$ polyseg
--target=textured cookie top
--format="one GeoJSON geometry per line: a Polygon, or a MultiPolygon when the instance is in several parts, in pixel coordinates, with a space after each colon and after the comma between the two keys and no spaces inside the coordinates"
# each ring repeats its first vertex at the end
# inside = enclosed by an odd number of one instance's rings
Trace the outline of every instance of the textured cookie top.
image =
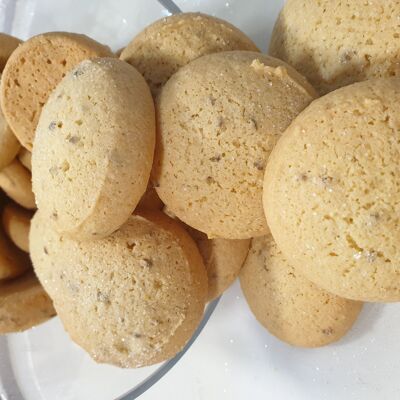
{"type": "Polygon", "coordinates": [[[334,0],[288,0],[280,14],[275,26],[269,50],[271,55],[275,56],[287,62],[306,76],[318,91],[323,94],[348,84],[376,77],[398,76],[400,72],[399,24],[400,4],[399,0],[346,0],[342,1],[334,0]]]}
{"type": "Polygon", "coordinates": [[[400,117],[398,111],[398,104],[400,100],[400,80],[396,78],[387,78],[354,84],[331,93],[315,101],[296,118],[279,141],[270,158],[266,170],[264,188],[264,206],[268,223],[280,249],[299,271],[322,287],[341,296],[366,301],[400,301],[399,267],[400,263],[400,252],[398,244],[400,240],[400,205],[398,200],[400,195],[400,117]]]}
{"type": "Polygon", "coordinates": [[[162,90],[158,99],[158,137],[155,162],[153,168],[153,180],[160,198],[176,216],[189,225],[213,237],[244,239],[265,234],[266,224],[262,206],[262,184],[265,165],[269,155],[280,135],[299,112],[304,109],[315,96],[313,89],[300,75],[289,66],[278,60],[255,52],[238,51],[213,54],[201,57],[179,70],[167,83],[162,90]]]}
{"type": "Polygon", "coordinates": [[[155,117],[153,101],[148,87],[142,76],[130,65],[117,59],[105,58],[84,61],[66,75],[50,96],[43,110],[38,124],[32,157],[33,187],[39,210],[55,224],[58,230],[81,239],[91,239],[104,236],[111,233],[126,221],[136,206],[146,189],[152,164],[155,140],[155,117]]]}
{"type": "Polygon", "coordinates": [[[50,32],[33,37],[19,46],[11,55],[4,70],[1,85],[1,105],[8,123],[23,146],[30,150],[32,149],[35,130],[40,116],[41,110],[47,100],[49,95],[66,73],[83,60],[91,58],[112,56],[111,50],[84,35],[72,33],[58,32],[50,32]]]}
{"type": "Polygon", "coordinates": [[[305,347],[316,347],[326,345],[340,339],[352,326],[362,307],[362,303],[341,298],[321,289],[306,279],[290,265],[277,247],[271,235],[253,239],[246,261],[240,274],[241,286],[251,310],[259,321],[263,325],[274,335],[280,339],[290,344],[305,347]]]}
{"type": "Polygon", "coordinates": [[[182,348],[197,326],[202,316],[207,293],[207,279],[203,263],[195,245],[189,236],[177,223],[160,213],[146,213],[146,217],[133,216],[117,231],[107,238],[88,242],[78,242],[62,237],[49,229],[41,215],[37,213],[33,219],[30,237],[31,252],[35,270],[44,286],[54,301],[55,307],[66,329],[74,340],[86,350],[98,362],[105,362],[129,368],[153,364],[171,357],[182,348]]]}
{"type": "Polygon", "coordinates": [[[23,42],[19,39],[4,33],[0,33],[0,72],[2,72],[8,59],[12,53],[18,46],[18,45],[22,43],[23,42]]]}
{"type": "Polygon", "coordinates": [[[155,96],[168,79],[180,68],[198,57],[208,54],[232,50],[240,50],[259,51],[255,44],[241,31],[226,21],[200,13],[181,13],[157,21],[146,28],[131,41],[122,52],[120,58],[136,67],[143,75],[155,96]]]}

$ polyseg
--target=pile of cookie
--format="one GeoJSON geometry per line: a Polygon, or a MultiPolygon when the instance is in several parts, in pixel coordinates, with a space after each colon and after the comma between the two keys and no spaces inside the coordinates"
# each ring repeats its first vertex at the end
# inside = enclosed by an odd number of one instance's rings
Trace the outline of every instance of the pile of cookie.
{"type": "Polygon", "coordinates": [[[81,34],[51,32],[35,36],[23,43],[3,34],[0,45],[9,52],[0,56],[5,65],[1,79],[1,106],[4,116],[0,129],[0,186],[7,196],[2,211],[5,235],[0,235],[0,333],[19,331],[38,324],[57,313],[70,337],[97,361],[133,369],[171,358],[186,344],[200,322],[206,303],[220,296],[239,275],[242,289],[253,315],[274,335],[289,344],[313,348],[337,341],[351,328],[365,301],[387,302],[400,300],[399,260],[400,218],[400,118],[396,110],[400,89],[400,52],[394,42],[400,37],[392,8],[400,9],[396,3],[288,0],[275,25],[269,55],[262,54],[245,34],[225,21],[199,13],[183,13],[165,18],[147,27],[118,53],[81,34]],[[26,253],[29,249],[34,269],[33,273],[26,253]]]}

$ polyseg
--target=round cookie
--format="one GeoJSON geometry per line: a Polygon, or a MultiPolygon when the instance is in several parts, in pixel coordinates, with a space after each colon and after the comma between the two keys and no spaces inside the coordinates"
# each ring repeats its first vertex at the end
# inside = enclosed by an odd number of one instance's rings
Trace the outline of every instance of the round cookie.
{"type": "Polygon", "coordinates": [[[340,296],[362,301],[400,301],[400,282],[398,278],[400,258],[400,227],[398,223],[400,216],[400,205],[398,201],[400,193],[400,118],[397,105],[400,100],[400,80],[393,78],[383,78],[354,84],[337,90],[315,101],[295,119],[279,141],[270,158],[266,169],[264,185],[264,207],[268,223],[277,244],[287,259],[306,277],[321,287],[340,296]]]}
{"type": "Polygon", "coordinates": [[[164,86],[157,101],[158,137],[152,177],[159,197],[177,217],[194,228],[207,234],[209,238],[244,239],[265,234],[267,229],[262,206],[262,188],[264,169],[269,155],[279,137],[294,117],[310,103],[315,96],[314,90],[296,71],[279,60],[254,52],[237,51],[213,54],[198,58],[179,70],[164,86]]]}
{"type": "Polygon", "coordinates": [[[14,244],[20,249],[26,252],[29,252],[29,237],[30,223],[32,216],[32,212],[24,209],[12,203],[8,203],[3,209],[2,214],[2,221],[3,227],[5,232],[14,244]]]}
{"type": "Polygon", "coordinates": [[[30,247],[34,268],[45,288],[53,299],[56,310],[71,338],[88,352],[97,362],[114,364],[121,367],[130,368],[154,364],[174,356],[190,338],[201,320],[207,294],[207,278],[203,262],[194,242],[179,224],[157,211],[131,216],[121,229],[106,238],[95,241],[76,242],[51,231],[39,211],[33,219],[30,237],[30,247]]]}
{"type": "Polygon", "coordinates": [[[3,72],[1,83],[1,104],[6,120],[22,145],[30,151],[32,148],[35,130],[43,107],[52,91],[65,75],[69,71],[82,61],[91,58],[112,56],[113,54],[109,48],[104,46],[84,35],[80,34],[61,32],[51,32],[35,36],[20,45],[11,55],[3,72]]]}
{"type": "Polygon", "coordinates": [[[137,205],[147,186],[152,165],[155,141],[155,120],[154,105],[148,86],[143,78],[132,66],[117,59],[105,58],[84,61],[68,74],[55,89],[44,107],[37,127],[35,143],[32,155],[33,187],[38,207],[46,218],[54,222],[57,230],[81,240],[100,238],[108,235],[120,227],[129,217],[137,205]]]}
{"type": "Polygon", "coordinates": [[[306,279],[291,266],[277,247],[271,235],[269,234],[263,237],[253,239],[251,245],[248,256],[240,274],[240,281],[243,292],[250,308],[257,320],[272,334],[281,340],[295,346],[308,347],[317,347],[326,345],[342,338],[353,325],[362,308],[362,303],[338,297],[318,287],[306,279]]]}
{"type": "Polygon", "coordinates": [[[55,315],[55,311],[51,300],[44,290],[32,270],[19,278],[14,280],[0,283],[0,334],[6,334],[16,332],[20,332],[35,326],[46,321],[55,315]]]}
{"type": "Polygon", "coordinates": [[[269,50],[270,54],[287,62],[308,78],[311,83],[322,94],[358,81],[381,77],[400,76],[400,59],[398,14],[400,14],[400,3],[396,0],[375,1],[351,0],[342,1],[336,0],[288,0],[280,13],[273,32],[269,50]]]}
{"type": "Polygon", "coordinates": [[[36,208],[35,199],[32,190],[31,173],[16,159],[1,171],[0,172],[0,188],[13,200],[25,208],[30,209],[36,208]]]}
{"type": "Polygon", "coordinates": [[[0,72],[2,72],[6,64],[6,63],[10,56],[22,41],[19,39],[4,33],[0,33],[0,72]]]}
{"type": "Polygon", "coordinates": [[[176,71],[193,60],[203,55],[232,50],[240,50],[259,51],[255,44],[241,31],[226,21],[207,15],[199,13],[179,13],[159,20],[148,26],[141,32],[122,50],[120,58],[137,68],[147,81],[154,96],[158,94],[161,88],[176,71]]]}
{"type": "Polygon", "coordinates": [[[25,149],[26,148],[21,148],[20,152],[18,154],[18,158],[22,165],[30,171],[32,170],[31,158],[32,156],[31,152],[25,149]]]}

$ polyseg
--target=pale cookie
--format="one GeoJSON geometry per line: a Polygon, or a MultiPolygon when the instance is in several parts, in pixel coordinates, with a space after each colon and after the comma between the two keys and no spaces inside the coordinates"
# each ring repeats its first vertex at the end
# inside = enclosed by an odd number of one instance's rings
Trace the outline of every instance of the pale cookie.
{"type": "Polygon", "coordinates": [[[20,332],[35,326],[44,322],[52,317],[56,314],[51,300],[44,290],[33,272],[28,272],[19,278],[11,281],[0,283],[0,334],[6,334],[16,332],[20,332]]]}
{"type": "Polygon", "coordinates": [[[400,195],[400,116],[398,109],[400,98],[400,80],[395,78],[384,78],[354,84],[331,93],[315,101],[295,119],[279,141],[271,156],[266,169],[264,188],[264,206],[268,223],[277,244],[289,261],[304,275],[319,286],[340,296],[362,301],[400,301],[399,265],[400,261],[400,204],[398,200],[400,195]]]}
{"type": "Polygon", "coordinates": [[[207,295],[207,278],[204,265],[194,242],[179,224],[159,212],[152,212],[133,216],[117,231],[105,238],[94,241],[76,242],[51,231],[39,211],[33,219],[30,237],[30,248],[35,270],[45,288],[53,299],[56,310],[71,338],[88,352],[97,362],[113,364],[121,367],[132,368],[154,364],[174,356],[192,336],[202,317],[207,295]]]}
{"type": "Polygon", "coordinates": [[[9,57],[22,41],[19,39],[4,33],[0,33],[0,72],[2,72],[9,57]]]}
{"type": "Polygon", "coordinates": [[[180,13],[157,21],[147,27],[134,38],[122,51],[120,58],[134,66],[143,74],[151,89],[153,95],[157,95],[161,88],[177,70],[191,61],[203,55],[225,51],[240,50],[259,51],[255,44],[241,31],[226,21],[207,15],[199,13],[180,13]]]}
{"type": "Polygon", "coordinates": [[[319,1],[311,0],[288,0],[280,14],[274,28],[269,50],[270,54],[287,62],[307,77],[317,90],[322,94],[358,81],[380,77],[400,76],[400,52],[399,41],[400,35],[398,17],[400,13],[400,3],[396,0],[375,1],[355,0],[323,0],[319,1]]]}
{"type": "Polygon", "coordinates": [[[0,172],[0,188],[13,200],[25,208],[30,209],[36,208],[35,199],[32,191],[31,174],[16,158],[15,160],[1,171],[0,172]]]}
{"type": "Polygon", "coordinates": [[[21,148],[20,152],[18,154],[18,158],[22,165],[30,171],[32,170],[31,158],[32,156],[31,152],[25,149],[26,148],[21,148]]]}
{"type": "Polygon", "coordinates": [[[253,239],[247,259],[240,274],[240,281],[243,292],[250,308],[257,320],[272,334],[281,340],[295,346],[308,347],[320,347],[339,340],[347,333],[357,318],[362,308],[362,303],[338,297],[318,287],[306,279],[291,266],[277,247],[271,235],[253,239]]]}
{"type": "Polygon", "coordinates": [[[23,146],[31,151],[35,130],[43,107],[52,91],[65,75],[69,71],[82,61],[91,58],[112,56],[112,52],[108,47],[104,46],[82,34],[59,32],[51,32],[35,36],[20,45],[11,55],[4,70],[1,85],[1,105],[7,121],[13,131],[23,146]]]}
{"type": "Polygon", "coordinates": [[[35,143],[32,155],[33,187],[38,207],[47,219],[51,219],[59,232],[68,234],[77,239],[84,240],[105,237],[120,227],[132,213],[146,189],[152,165],[155,141],[155,119],[154,106],[150,91],[144,79],[132,66],[117,59],[105,58],[82,62],[64,78],[51,95],[43,110],[37,129],[35,143]]]}
{"type": "Polygon", "coordinates": [[[296,115],[310,103],[315,96],[314,90],[300,75],[289,66],[278,60],[255,52],[237,51],[213,54],[201,57],[179,70],[164,86],[158,98],[158,136],[153,174],[153,180],[160,198],[176,216],[187,224],[211,237],[234,239],[245,239],[266,234],[267,228],[262,206],[262,188],[264,169],[270,153],[279,137],[296,115]]]}
{"type": "Polygon", "coordinates": [[[13,203],[9,203],[3,208],[2,215],[2,222],[4,230],[13,243],[20,249],[26,252],[29,252],[29,238],[30,222],[33,214],[29,211],[22,208],[13,203]]]}

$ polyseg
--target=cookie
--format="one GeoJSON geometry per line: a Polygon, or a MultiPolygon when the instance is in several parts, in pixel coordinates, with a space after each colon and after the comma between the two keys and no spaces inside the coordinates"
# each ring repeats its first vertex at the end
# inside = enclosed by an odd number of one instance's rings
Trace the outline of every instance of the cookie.
{"type": "Polygon", "coordinates": [[[53,299],[57,312],[71,338],[88,352],[95,361],[130,368],[154,364],[174,356],[190,338],[201,320],[207,294],[207,278],[204,265],[194,242],[179,224],[159,212],[151,212],[133,216],[117,231],[105,238],[94,241],[76,242],[51,231],[39,211],[33,219],[30,237],[30,247],[34,268],[45,288],[53,299]]]}
{"type": "Polygon", "coordinates": [[[32,217],[32,212],[28,211],[17,205],[12,203],[8,203],[3,209],[2,214],[2,224],[5,232],[14,244],[20,249],[26,252],[29,252],[29,239],[30,221],[32,217]]]}
{"type": "Polygon", "coordinates": [[[155,119],[154,106],[150,91],[144,79],[132,66],[117,59],[105,58],[84,61],[68,74],[55,89],[44,107],[37,127],[35,143],[32,155],[33,188],[38,206],[45,217],[53,221],[58,231],[80,240],[94,239],[107,236],[121,226],[129,217],[137,205],[147,186],[152,165],[155,141],[155,119]]]}
{"type": "Polygon", "coordinates": [[[270,54],[287,62],[308,78],[311,83],[322,94],[358,81],[381,77],[400,76],[400,50],[398,44],[399,37],[398,24],[398,16],[400,12],[400,3],[394,0],[380,1],[373,1],[355,0],[349,1],[327,0],[318,1],[312,0],[288,0],[280,14],[274,28],[269,50],[270,54]]]}
{"type": "Polygon", "coordinates": [[[0,72],[2,72],[9,57],[22,41],[19,39],[4,33],[0,33],[0,72]]]}
{"type": "Polygon", "coordinates": [[[0,171],[0,187],[14,201],[25,208],[30,209],[36,208],[35,199],[32,190],[31,175],[29,171],[25,168],[22,165],[16,158],[12,163],[0,171]]]}
{"type": "Polygon", "coordinates": [[[247,259],[240,274],[240,281],[243,292],[250,308],[255,317],[268,331],[279,339],[294,346],[309,347],[320,347],[339,340],[347,333],[357,318],[362,308],[362,303],[342,298],[321,289],[306,279],[291,266],[278,248],[272,236],[269,234],[263,237],[253,239],[247,259]]]}
{"type": "Polygon", "coordinates": [[[278,138],[296,115],[310,103],[315,96],[314,90],[297,72],[283,62],[255,52],[236,51],[212,54],[198,58],[179,70],[164,86],[157,101],[158,135],[153,173],[153,180],[159,197],[177,217],[190,226],[207,234],[209,238],[245,239],[266,234],[267,227],[262,207],[262,187],[264,170],[268,157],[278,138]]]}
{"type": "Polygon", "coordinates": [[[0,283],[0,334],[6,334],[16,332],[20,332],[42,323],[54,316],[55,316],[55,311],[51,300],[44,290],[33,272],[28,272],[20,278],[5,282],[0,283]]]}
{"type": "Polygon", "coordinates": [[[399,170],[400,148],[400,118],[397,105],[400,100],[400,80],[395,78],[383,78],[354,84],[337,90],[315,101],[295,119],[279,141],[270,158],[266,170],[264,186],[264,207],[268,223],[277,244],[287,259],[301,273],[319,286],[340,296],[363,301],[400,301],[400,282],[398,278],[400,228],[398,221],[400,214],[400,174],[399,170]]]}
{"type": "Polygon", "coordinates": [[[20,152],[18,154],[18,158],[22,165],[30,171],[32,170],[31,159],[32,155],[30,151],[26,150],[25,148],[21,148],[20,152]]]}
{"type": "Polygon", "coordinates": [[[122,50],[120,58],[137,68],[147,81],[154,96],[158,94],[159,90],[176,71],[193,60],[203,55],[225,51],[240,50],[259,51],[255,44],[241,31],[226,21],[207,15],[199,13],[182,13],[170,16],[157,21],[147,27],[141,32],[122,50]]]}
{"type": "MultiPolygon", "coordinates": [[[[20,145],[16,137],[8,125],[0,108],[0,171],[14,160],[20,149],[20,145]]],[[[1,42],[1,35],[0,40],[1,42]]]]}
{"type": "Polygon", "coordinates": [[[84,35],[80,34],[61,32],[51,32],[35,36],[20,45],[11,55],[4,70],[1,85],[1,104],[4,114],[9,125],[23,146],[31,151],[36,127],[43,107],[52,91],[65,75],[69,71],[82,61],[91,58],[112,56],[111,50],[84,35]]]}

